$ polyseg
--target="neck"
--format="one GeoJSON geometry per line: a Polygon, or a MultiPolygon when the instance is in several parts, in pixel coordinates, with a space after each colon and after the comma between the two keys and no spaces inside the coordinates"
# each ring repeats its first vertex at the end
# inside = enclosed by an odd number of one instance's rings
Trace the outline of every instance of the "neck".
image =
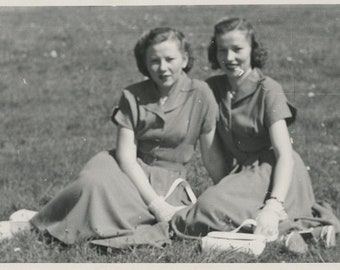
{"type": "Polygon", "coordinates": [[[178,80],[172,85],[168,87],[160,87],[156,85],[156,88],[159,92],[161,98],[165,97],[170,95],[177,86],[180,80],[180,79],[178,80]]]}
{"type": "Polygon", "coordinates": [[[252,69],[250,68],[242,74],[243,75],[239,77],[235,77],[227,76],[233,91],[237,91],[237,90],[239,87],[243,82],[247,76],[251,73],[252,69]]]}
{"type": "Polygon", "coordinates": [[[164,88],[166,87],[159,88],[161,87],[157,87],[158,91],[159,91],[161,99],[163,97],[169,96],[170,93],[173,88],[173,86],[172,87],[168,87],[164,88]]]}

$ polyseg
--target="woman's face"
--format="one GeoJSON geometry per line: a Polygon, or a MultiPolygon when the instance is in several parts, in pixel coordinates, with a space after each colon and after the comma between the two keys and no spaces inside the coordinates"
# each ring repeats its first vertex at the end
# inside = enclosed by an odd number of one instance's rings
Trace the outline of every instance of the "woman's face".
{"type": "Polygon", "coordinates": [[[174,40],[167,40],[160,43],[152,45],[147,49],[146,54],[146,66],[148,71],[151,78],[156,84],[160,90],[169,91],[174,84],[178,81],[181,75],[182,71],[188,64],[188,59],[187,55],[180,50],[178,42],[174,40]]]}
{"type": "Polygon", "coordinates": [[[234,30],[229,32],[216,36],[217,50],[217,59],[219,64],[221,68],[229,77],[236,78],[240,77],[250,69],[251,69],[251,50],[252,50],[249,38],[247,36],[245,31],[239,30],[234,30]]]}

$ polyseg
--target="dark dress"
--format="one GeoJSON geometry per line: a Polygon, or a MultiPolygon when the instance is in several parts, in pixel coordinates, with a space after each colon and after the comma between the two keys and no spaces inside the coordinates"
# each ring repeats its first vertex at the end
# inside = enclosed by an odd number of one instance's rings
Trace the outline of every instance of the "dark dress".
{"type": "MultiPolygon", "coordinates": [[[[138,161],[158,195],[164,196],[177,178],[186,178],[186,171],[184,166],[191,158],[200,135],[210,132],[215,126],[218,112],[216,102],[212,93],[206,83],[188,78],[184,73],[163,107],[159,102],[159,94],[152,81],[148,80],[127,87],[123,92],[119,105],[119,109],[114,112],[112,119],[116,124],[134,131],[137,142],[138,161]]],[[[95,156],[87,163],[79,174],[79,178],[63,190],[42,209],[32,220],[33,225],[41,230],[46,230],[53,236],[65,243],[70,244],[82,240],[108,238],[130,234],[137,226],[156,223],[155,217],[151,214],[138,191],[127,175],[121,170],[114,157],[114,152],[103,151],[95,156]]],[[[171,204],[176,206],[192,204],[184,188],[181,184],[167,200],[171,204]]]]}
{"type": "MultiPolygon", "coordinates": [[[[211,231],[229,231],[232,227],[240,225],[245,219],[255,219],[266,198],[270,195],[273,173],[276,161],[275,155],[271,145],[268,128],[275,122],[285,118],[288,124],[294,121],[296,110],[289,104],[281,87],[276,81],[263,75],[260,70],[254,69],[247,77],[233,98],[230,92],[231,88],[225,75],[216,76],[207,80],[218,101],[220,118],[216,128],[226,155],[227,163],[230,173],[216,185],[209,188],[199,197],[197,203],[189,209],[184,209],[174,216],[173,223],[178,230],[192,235],[204,235],[211,231]]],[[[281,222],[280,227],[281,232],[294,227],[302,228],[311,225],[301,221],[295,222],[296,217],[312,217],[311,207],[315,201],[310,179],[306,167],[298,154],[294,151],[294,166],[291,184],[284,202],[284,206],[289,218],[281,222]]]]}

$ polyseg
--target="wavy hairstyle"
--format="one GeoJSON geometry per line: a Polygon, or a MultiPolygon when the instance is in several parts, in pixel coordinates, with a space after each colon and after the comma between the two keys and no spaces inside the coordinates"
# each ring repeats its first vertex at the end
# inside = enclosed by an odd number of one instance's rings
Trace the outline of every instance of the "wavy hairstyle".
{"type": "Polygon", "coordinates": [[[187,66],[182,70],[187,73],[191,70],[194,60],[192,50],[190,45],[187,41],[183,33],[175,29],[167,27],[161,27],[159,28],[155,28],[143,34],[142,35],[137,42],[134,49],[134,53],[138,69],[145,76],[149,77],[149,73],[147,69],[146,62],[146,51],[151,45],[158,44],[165,41],[169,40],[173,40],[178,42],[180,50],[184,53],[186,53],[188,58],[188,62],[187,66]]]}
{"type": "Polygon", "coordinates": [[[258,68],[262,68],[265,64],[267,57],[267,51],[258,40],[258,38],[253,27],[249,22],[242,18],[223,18],[215,24],[214,29],[214,34],[212,38],[211,37],[211,42],[208,48],[208,59],[211,65],[211,69],[219,69],[220,67],[217,58],[217,51],[216,36],[224,34],[231,31],[236,30],[246,31],[248,37],[251,43],[251,67],[253,68],[257,67],[258,68]]]}

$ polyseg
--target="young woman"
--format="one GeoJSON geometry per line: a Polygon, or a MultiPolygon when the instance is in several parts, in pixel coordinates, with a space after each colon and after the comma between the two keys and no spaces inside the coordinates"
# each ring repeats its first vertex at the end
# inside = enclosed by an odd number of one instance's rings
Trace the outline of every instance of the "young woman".
{"type": "MultiPolygon", "coordinates": [[[[219,120],[217,126],[217,130],[226,158],[226,164],[230,173],[215,185],[203,193],[192,208],[181,211],[173,218],[172,223],[177,230],[193,235],[204,235],[213,230],[224,231],[230,230],[230,226],[237,226],[247,219],[257,219],[257,225],[255,233],[264,235],[268,241],[277,240],[279,232],[283,235],[292,230],[300,230],[321,224],[311,220],[313,209],[323,212],[327,212],[334,226],[321,226],[313,231],[315,237],[325,239],[327,247],[335,244],[334,232],[340,230],[339,222],[330,210],[320,205],[316,206],[310,179],[305,166],[299,155],[293,150],[287,126],[294,121],[296,110],[288,102],[280,84],[269,77],[264,75],[260,69],[264,65],[267,54],[260,43],[251,24],[240,18],[231,18],[222,20],[215,25],[214,32],[208,52],[208,57],[213,69],[221,69],[224,74],[212,77],[207,80],[214,93],[219,106],[219,120]]],[[[306,250],[303,242],[299,234],[295,234],[294,238],[300,241],[301,253],[306,250]]]]}
{"type": "Polygon", "coordinates": [[[186,171],[184,166],[192,157],[196,143],[200,142],[204,162],[212,177],[216,180],[223,177],[210,168],[222,162],[213,154],[212,143],[214,138],[217,113],[217,105],[213,95],[206,83],[189,78],[186,73],[190,70],[193,64],[192,51],[183,34],[175,29],[167,28],[156,28],[142,35],[135,47],[134,51],[139,71],[149,79],[129,86],[123,91],[119,106],[112,115],[113,121],[118,127],[116,151],[105,151],[96,155],[87,163],[79,174],[79,178],[68,186],[37,213],[21,211],[12,216],[12,221],[0,222],[0,238],[9,238],[19,231],[35,228],[46,232],[68,245],[82,240],[107,238],[130,234],[138,225],[153,224],[159,221],[169,221],[176,211],[192,203],[190,199],[190,191],[185,183],[186,171]],[[33,214],[33,218],[22,218],[26,213],[33,214]]]}

